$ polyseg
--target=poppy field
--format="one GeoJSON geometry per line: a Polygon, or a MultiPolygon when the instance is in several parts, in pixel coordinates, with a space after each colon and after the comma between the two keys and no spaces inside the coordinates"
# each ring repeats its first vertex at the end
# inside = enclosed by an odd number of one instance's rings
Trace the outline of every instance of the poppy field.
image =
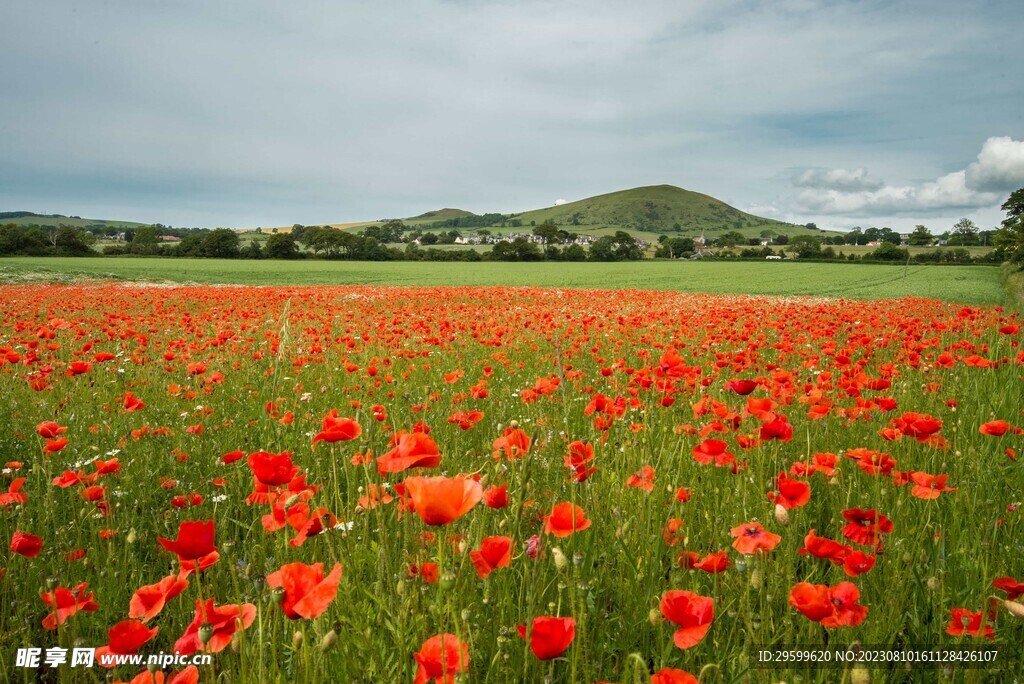
{"type": "Polygon", "coordinates": [[[996,307],[917,298],[865,300],[697,295],[663,291],[349,286],[154,286],[90,283],[2,285],[0,477],[0,673],[10,682],[548,682],[1007,681],[1024,672],[1018,653],[1024,640],[1024,479],[1019,458],[1024,442],[1024,353],[1019,315],[996,307]],[[852,647],[992,647],[1000,660],[982,664],[908,665],[873,662],[816,669],[761,665],[757,653],[768,648],[852,647]],[[209,654],[212,662],[158,670],[136,665],[15,667],[15,652],[30,647],[95,647],[100,655],[209,654]]]}

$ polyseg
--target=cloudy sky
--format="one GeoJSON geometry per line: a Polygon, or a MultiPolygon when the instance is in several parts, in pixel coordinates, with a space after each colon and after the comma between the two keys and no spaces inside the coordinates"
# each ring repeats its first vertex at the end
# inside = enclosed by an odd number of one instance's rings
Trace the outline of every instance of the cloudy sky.
{"type": "Polygon", "coordinates": [[[711,194],[752,213],[828,227],[927,225],[940,232],[965,215],[990,228],[1003,217],[997,206],[1024,181],[1024,91],[1019,44],[1024,22],[1019,1],[807,0],[532,1],[416,0],[320,2],[251,0],[21,2],[2,0],[4,56],[0,63],[0,208],[202,226],[266,226],[406,216],[445,206],[482,211],[519,211],[640,185],[667,183],[711,194]]]}

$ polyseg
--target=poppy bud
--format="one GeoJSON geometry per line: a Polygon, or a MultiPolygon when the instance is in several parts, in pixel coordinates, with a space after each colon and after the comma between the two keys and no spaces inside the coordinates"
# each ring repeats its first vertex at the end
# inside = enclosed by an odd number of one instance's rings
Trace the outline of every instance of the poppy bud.
{"type": "Polygon", "coordinates": [[[293,505],[299,501],[300,495],[296,493],[287,498],[284,503],[284,507],[286,510],[293,505]]]}
{"type": "Polygon", "coordinates": [[[913,561],[913,556],[908,552],[902,556],[902,560],[903,564],[908,565],[913,561]]]}
{"type": "Polygon", "coordinates": [[[273,588],[271,594],[274,602],[279,603],[285,599],[286,595],[286,591],[284,587],[281,586],[273,588]]]}
{"type": "Polygon", "coordinates": [[[739,572],[745,572],[748,566],[746,559],[741,557],[742,558],[738,558],[734,564],[735,569],[739,572]]]}
{"type": "Polygon", "coordinates": [[[237,653],[242,650],[242,633],[243,632],[239,631],[234,633],[231,637],[231,653],[237,653]]]}
{"type": "Polygon", "coordinates": [[[461,555],[465,554],[467,548],[467,544],[465,540],[461,540],[458,544],[458,553],[461,555]]]}
{"type": "Polygon", "coordinates": [[[338,635],[336,631],[332,629],[322,638],[319,648],[323,652],[328,652],[334,647],[338,639],[338,635]]]}
{"type": "Polygon", "coordinates": [[[552,556],[556,569],[560,572],[564,571],[567,566],[567,559],[559,547],[553,547],[551,550],[552,556]]]}
{"type": "Polygon", "coordinates": [[[440,581],[440,585],[442,589],[447,590],[453,588],[455,584],[456,578],[455,574],[449,571],[445,571],[441,576],[440,581]]]}
{"type": "Polygon", "coordinates": [[[396,587],[396,593],[399,595],[404,595],[406,586],[406,582],[403,580],[399,580],[396,587]]]}
{"type": "Polygon", "coordinates": [[[155,675],[156,672],[161,669],[159,664],[154,662],[148,662],[147,665],[147,670],[151,675],[155,675]]]}
{"type": "Polygon", "coordinates": [[[789,514],[786,508],[782,504],[777,503],[774,510],[775,518],[778,523],[783,526],[787,526],[789,524],[790,520],[789,514]]]}
{"type": "Polygon", "coordinates": [[[46,585],[48,590],[53,591],[57,586],[60,580],[55,576],[51,575],[46,578],[46,585]]]}
{"type": "Polygon", "coordinates": [[[293,640],[292,642],[293,648],[297,650],[302,647],[304,636],[303,632],[299,630],[296,630],[293,635],[293,640]]]}
{"type": "Polygon", "coordinates": [[[134,544],[137,538],[136,530],[132,527],[126,537],[126,542],[129,544],[134,544]]]}
{"type": "Polygon", "coordinates": [[[581,567],[585,559],[584,554],[580,552],[575,552],[573,558],[573,564],[577,567],[581,567]]]}
{"type": "Polygon", "coordinates": [[[1007,600],[1003,602],[1004,607],[1015,617],[1019,619],[1024,619],[1024,604],[1007,600]]]}
{"type": "Polygon", "coordinates": [[[198,639],[201,645],[205,646],[210,640],[214,634],[214,627],[211,623],[207,622],[201,625],[198,631],[198,639]]]}
{"type": "Polygon", "coordinates": [[[762,587],[762,573],[758,568],[752,571],[750,578],[750,584],[753,589],[758,590],[762,587]]]}
{"type": "Polygon", "coordinates": [[[862,664],[855,664],[850,671],[850,678],[849,680],[851,684],[870,684],[871,679],[869,670],[862,664]]]}
{"type": "Polygon", "coordinates": [[[656,626],[660,623],[662,618],[659,610],[654,608],[649,611],[648,618],[649,621],[652,626],[656,626]]]}
{"type": "Polygon", "coordinates": [[[467,608],[462,610],[460,614],[461,621],[468,622],[472,615],[471,611],[467,608]]]}
{"type": "Polygon", "coordinates": [[[926,585],[930,591],[937,591],[941,587],[941,583],[938,578],[933,576],[927,580],[926,585]]]}
{"type": "Polygon", "coordinates": [[[828,480],[828,484],[831,486],[835,486],[839,484],[839,480],[838,477],[834,476],[828,480]]]}
{"type": "Polygon", "coordinates": [[[517,420],[511,420],[509,424],[510,428],[515,429],[519,428],[519,424],[517,420]]]}

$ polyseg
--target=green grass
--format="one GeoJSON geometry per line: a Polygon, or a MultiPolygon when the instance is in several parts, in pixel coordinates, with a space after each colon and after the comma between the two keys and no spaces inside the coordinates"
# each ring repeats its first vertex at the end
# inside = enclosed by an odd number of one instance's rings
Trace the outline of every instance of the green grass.
{"type": "MultiPolygon", "coordinates": [[[[963,361],[970,354],[1013,359],[1018,337],[997,332],[1007,319],[989,308],[963,317],[958,306],[919,300],[887,303],[720,298],[653,292],[472,289],[156,287],[84,284],[71,286],[1,285],[2,339],[0,442],[14,471],[0,474],[0,493],[24,476],[24,502],[0,506],[0,540],[6,548],[17,531],[41,536],[44,546],[34,559],[4,551],[0,584],[0,683],[130,681],[142,669],[14,668],[16,648],[93,646],[106,643],[108,630],[127,618],[133,591],[174,575],[182,565],[157,539],[174,539],[183,521],[214,521],[218,559],[147,623],[160,629],[138,652],[170,651],[196,614],[196,600],[251,605],[254,622],[199,669],[202,683],[413,682],[420,646],[437,634],[453,634],[468,645],[469,671],[459,684],[649,683],[651,670],[672,666],[701,676],[700,682],[864,682],[840,667],[801,671],[756,668],[756,653],[767,646],[990,646],[987,640],[946,634],[952,609],[983,610],[997,576],[1024,577],[1021,465],[1003,453],[1020,438],[983,436],[978,426],[997,418],[1020,424],[1020,365],[979,368],[963,361]],[[484,487],[506,485],[510,506],[498,510],[479,504],[452,523],[432,527],[397,501],[364,510],[357,502],[372,487],[437,474],[477,473],[484,487]],[[292,546],[298,529],[265,530],[270,504],[245,502],[255,483],[246,459],[224,466],[219,456],[234,450],[288,452],[313,490],[276,498],[302,523],[304,506],[327,509],[345,523],[292,546]],[[894,523],[877,553],[870,571],[853,578],[827,560],[799,553],[809,532],[846,543],[844,510],[875,509],[894,523]],[[288,619],[265,578],[291,563],[343,565],[336,596],[312,619],[288,619]],[[868,613],[860,624],[829,629],[789,607],[790,592],[801,582],[832,586],[853,582],[868,613]],[[379,475],[374,463],[352,464],[354,452],[387,453],[394,434],[426,423],[441,455],[439,466],[379,475]],[[677,589],[714,600],[714,617],[706,634],[685,650],[673,642],[676,625],[660,616],[659,600],[677,589]],[[928,501],[849,458],[857,446],[890,454],[900,470],[949,475],[949,490],[928,501]],[[805,477],[811,497],[781,518],[769,498],[779,475],[816,452],[837,454],[836,472],[805,477]],[[561,658],[541,662],[515,631],[540,616],[573,617],[576,637],[561,658]],[[45,591],[85,583],[97,602],[96,612],[78,611],[55,630],[43,629],[45,591]],[[753,398],[789,420],[793,439],[749,443],[768,420],[725,386],[735,378],[758,379],[753,398]],[[906,412],[926,413],[940,420],[942,444],[885,440],[878,432],[906,412]],[[510,563],[480,580],[468,554],[496,534],[513,541],[510,563]],[[781,539],[773,550],[741,557],[730,530],[756,520],[781,539]],[[560,538],[545,532],[543,518],[564,501],[582,507],[590,526],[560,538]],[[117,459],[122,469],[96,479],[106,516],[82,484],[53,486],[66,470],[94,474],[94,459],[117,459]],[[699,464],[692,455],[703,431],[727,443],[743,470],[699,464]],[[354,441],[312,444],[330,410],[357,420],[363,431],[354,441]],[[570,481],[563,459],[575,439],[591,444],[595,471],[585,482],[570,481]],[[717,575],[680,567],[681,551],[725,551],[732,566],[717,575]],[[532,442],[526,455],[493,457],[495,440],[516,424],[532,442]],[[64,446],[48,454],[35,426],[50,419],[67,428],[64,446]],[[586,410],[597,394],[623,400],[621,413],[586,410]],[[627,487],[628,478],[648,465],[656,472],[651,490],[627,487]],[[480,411],[479,423],[467,430],[448,420],[455,412],[480,411]],[[411,570],[436,562],[440,582],[428,583],[411,570]],[[524,391],[554,377],[559,387],[528,399],[524,391]],[[826,416],[811,420],[808,401],[832,401],[826,416]],[[102,352],[112,356],[75,375],[70,369],[102,352]],[[146,402],[140,410],[125,410],[126,391],[146,402]],[[179,509],[171,499],[194,494],[203,500],[179,509]],[[892,412],[875,405],[884,396],[899,404],[892,412]],[[674,495],[680,486],[693,492],[685,503],[674,495]],[[535,534],[539,549],[534,558],[525,550],[535,534]]],[[[996,665],[942,675],[939,670],[870,664],[870,682],[1009,682],[1021,679],[1024,624],[1000,607],[995,627],[996,665]]],[[[745,264],[631,264],[715,273],[751,273],[745,264]]],[[[844,271],[836,266],[802,265],[822,283],[844,271]]],[[[214,268],[261,269],[264,264],[196,262],[214,268]]],[[[459,264],[437,264],[435,273],[474,274],[459,264]]],[[[869,267],[881,279],[902,269],[869,267]]],[[[735,278],[748,289],[765,278],[735,278]]],[[[293,275],[320,263],[294,264],[293,275]]]]}
{"type": "Polygon", "coordinates": [[[900,266],[865,264],[652,261],[616,263],[449,263],[427,262],[259,261],[191,259],[14,257],[0,259],[0,275],[7,280],[17,280],[49,273],[138,280],[165,280],[181,282],[286,285],[340,284],[485,286],[492,285],[606,289],[631,288],[726,294],[827,296],[858,299],[908,297],[923,297],[973,304],[1003,304],[1005,296],[998,267],[900,266]]]}

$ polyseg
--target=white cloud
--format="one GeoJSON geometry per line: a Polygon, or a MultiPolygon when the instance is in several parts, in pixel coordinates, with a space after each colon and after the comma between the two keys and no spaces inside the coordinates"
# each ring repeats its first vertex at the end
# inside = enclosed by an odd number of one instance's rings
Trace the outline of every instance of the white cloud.
{"type": "Polygon", "coordinates": [[[816,169],[807,171],[793,179],[793,185],[801,189],[792,199],[794,212],[856,217],[910,214],[926,216],[940,215],[951,210],[969,210],[993,207],[1005,199],[1005,192],[1024,185],[1024,141],[992,137],[985,142],[976,162],[964,169],[941,176],[935,180],[915,185],[888,185],[881,181],[870,179],[865,168],[850,171],[842,169],[816,169]]]}
{"type": "Polygon", "coordinates": [[[986,140],[978,156],[978,160],[967,167],[965,180],[966,186],[974,190],[992,192],[1009,192],[1024,186],[1024,141],[1016,141],[1008,137],[993,137],[986,140]]]}
{"type": "Polygon", "coordinates": [[[568,203],[569,202],[565,199],[559,198],[561,199],[556,199],[554,203],[555,206],[560,206],[568,203]]]}
{"type": "Polygon", "coordinates": [[[794,178],[793,182],[796,187],[828,189],[844,192],[851,192],[880,189],[885,185],[881,180],[870,178],[866,168],[862,167],[853,170],[841,169],[809,169],[794,178]]]}

